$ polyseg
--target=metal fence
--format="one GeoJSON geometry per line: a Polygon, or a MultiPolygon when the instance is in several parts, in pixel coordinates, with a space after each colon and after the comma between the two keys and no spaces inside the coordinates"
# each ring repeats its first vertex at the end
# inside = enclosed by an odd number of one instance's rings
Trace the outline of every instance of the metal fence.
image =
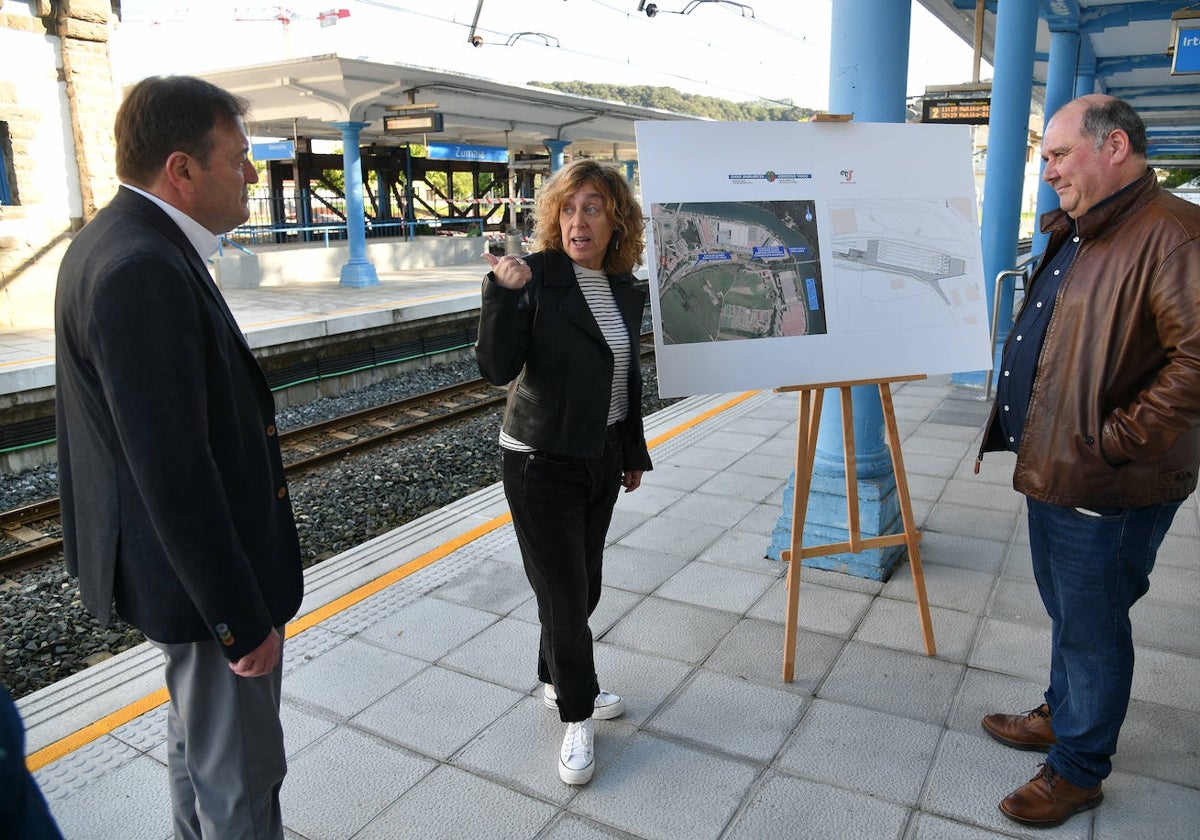
{"type": "MultiPolygon", "coordinates": [[[[249,202],[250,216],[246,223],[226,235],[228,243],[244,246],[322,241],[327,244],[347,239],[346,200],[341,196],[314,191],[304,193],[300,201],[293,195],[280,197],[252,196],[249,202]]],[[[430,217],[405,222],[399,207],[392,207],[393,217],[378,219],[366,217],[366,238],[400,238],[411,239],[419,235],[453,234],[482,235],[487,221],[479,218],[465,218],[455,219],[430,217]]]]}

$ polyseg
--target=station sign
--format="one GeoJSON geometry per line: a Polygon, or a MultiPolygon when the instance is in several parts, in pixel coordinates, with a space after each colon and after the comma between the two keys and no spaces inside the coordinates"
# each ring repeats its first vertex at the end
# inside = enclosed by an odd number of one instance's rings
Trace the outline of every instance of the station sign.
{"type": "Polygon", "coordinates": [[[252,144],[252,156],[255,161],[282,160],[294,160],[294,141],[272,141],[270,142],[260,142],[252,144]]]}
{"type": "Polygon", "coordinates": [[[1171,73],[1175,75],[1192,74],[1200,73],[1200,20],[1193,19],[1185,24],[1179,24],[1176,30],[1173,48],[1173,57],[1171,73]]]}
{"type": "Polygon", "coordinates": [[[942,95],[938,96],[926,95],[922,101],[922,123],[945,123],[979,125],[985,125],[989,122],[990,112],[990,96],[955,97],[942,95]]]}
{"type": "Polygon", "coordinates": [[[388,134],[410,134],[435,133],[443,131],[444,120],[441,113],[429,113],[417,115],[384,115],[384,131],[388,134]]]}
{"type": "Polygon", "coordinates": [[[427,147],[427,155],[428,159],[451,160],[459,160],[504,163],[508,163],[508,149],[501,147],[495,147],[479,145],[463,144],[429,143],[427,147]]]}

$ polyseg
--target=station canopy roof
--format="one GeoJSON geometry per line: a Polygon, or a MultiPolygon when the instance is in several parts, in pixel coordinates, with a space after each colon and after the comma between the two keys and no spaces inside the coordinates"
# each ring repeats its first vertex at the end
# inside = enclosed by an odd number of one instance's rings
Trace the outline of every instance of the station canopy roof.
{"type": "MultiPolygon", "coordinates": [[[[1173,75],[1168,47],[1172,45],[1172,14],[1200,7],[1194,0],[1038,0],[1039,19],[1034,61],[1035,99],[1044,100],[1044,85],[1047,77],[1052,31],[1075,31],[1080,34],[1079,69],[1094,68],[1098,91],[1127,100],[1145,120],[1151,142],[1150,156],[1183,155],[1200,160],[1200,75],[1173,75]]],[[[968,44],[974,44],[977,0],[919,0],[923,5],[968,44]]],[[[985,0],[982,56],[994,65],[997,0],[985,0]]],[[[1192,25],[1200,25],[1200,19],[1193,18],[1192,25]]]]}
{"type": "Polygon", "coordinates": [[[492,146],[535,155],[547,155],[545,139],[569,141],[568,153],[627,160],[636,158],[634,125],[636,121],[697,119],[692,116],[574,96],[547,89],[501,83],[448,71],[347,58],[331,54],[265,64],[203,72],[200,76],[250,101],[251,133],[261,137],[342,139],[342,132],[333,124],[345,121],[367,123],[360,136],[363,144],[391,145],[441,143],[492,146]],[[444,130],[437,133],[406,135],[385,134],[384,115],[411,116],[427,112],[418,105],[429,105],[428,112],[440,114],[444,130]]]}
{"type": "MultiPolygon", "coordinates": [[[[545,139],[570,141],[569,152],[628,160],[636,157],[633,125],[638,120],[689,119],[693,116],[578,97],[546,89],[508,84],[442,70],[324,55],[199,74],[249,100],[256,135],[342,139],[333,123],[345,121],[366,122],[362,142],[384,145],[439,142],[505,147],[515,153],[546,154],[545,139]],[[437,134],[401,136],[384,133],[384,115],[422,112],[387,109],[428,103],[442,118],[444,130],[437,134]]],[[[1053,29],[1080,32],[1080,70],[1093,68],[1098,90],[1128,100],[1145,119],[1150,132],[1151,156],[1182,155],[1200,160],[1200,75],[1173,75],[1168,47],[1172,40],[1172,15],[1200,5],[1186,0],[1037,0],[1039,18],[1033,70],[1035,100],[1043,101],[1053,29]]],[[[968,44],[974,44],[978,0],[919,0],[931,13],[968,44]]],[[[982,54],[993,66],[998,2],[984,0],[982,54]]]]}

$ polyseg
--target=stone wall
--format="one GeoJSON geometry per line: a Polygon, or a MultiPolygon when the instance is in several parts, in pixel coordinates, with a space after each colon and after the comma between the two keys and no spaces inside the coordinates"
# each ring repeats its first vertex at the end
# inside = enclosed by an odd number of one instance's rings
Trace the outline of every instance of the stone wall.
{"type": "Polygon", "coordinates": [[[0,49],[7,71],[0,83],[0,122],[6,122],[11,142],[11,188],[15,204],[0,207],[0,329],[32,329],[52,327],[54,283],[59,262],[73,235],[116,192],[112,129],[118,97],[112,79],[108,53],[112,6],[108,0],[0,0],[0,49]]]}

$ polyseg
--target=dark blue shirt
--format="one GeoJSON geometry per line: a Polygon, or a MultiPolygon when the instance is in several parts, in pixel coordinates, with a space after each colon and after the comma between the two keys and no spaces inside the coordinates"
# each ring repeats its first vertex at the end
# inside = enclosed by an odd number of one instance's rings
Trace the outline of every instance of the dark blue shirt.
{"type": "Polygon", "coordinates": [[[1032,285],[1008,340],[1002,358],[997,390],[997,407],[999,423],[1006,447],[1015,453],[1018,449],[1030,401],[1039,358],[1062,278],[1077,254],[1080,238],[1075,231],[1048,260],[1032,285]]]}

